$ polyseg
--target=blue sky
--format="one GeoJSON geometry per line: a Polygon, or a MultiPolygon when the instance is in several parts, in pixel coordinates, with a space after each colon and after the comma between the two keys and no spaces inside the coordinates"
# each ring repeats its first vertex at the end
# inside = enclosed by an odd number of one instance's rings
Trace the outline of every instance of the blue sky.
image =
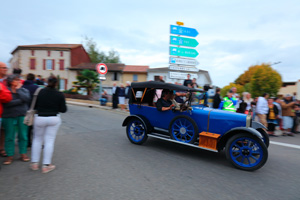
{"type": "Polygon", "coordinates": [[[152,67],[167,67],[169,55],[169,25],[181,20],[188,27],[196,28],[200,34],[196,38],[199,43],[197,50],[200,54],[197,58],[199,64],[198,68],[209,71],[214,85],[223,86],[233,81],[250,66],[264,62],[269,63],[282,62],[272,66],[282,75],[283,81],[297,81],[300,77],[300,1],[296,0],[277,1],[266,0],[262,1],[254,0],[243,1],[239,0],[181,1],[175,0],[155,1],[101,1],[91,0],[79,1],[73,0],[49,1],[29,0],[25,1],[18,0],[14,1],[2,1],[0,9],[0,61],[8,62],[11,57],[11,52],[16,46],[21,45],[51,43],[82,43],[84,36],[92,37],[100,50],[107,51],[111,49],[118,51],[122,62],[131,65],[148,65],[152,67]]]}

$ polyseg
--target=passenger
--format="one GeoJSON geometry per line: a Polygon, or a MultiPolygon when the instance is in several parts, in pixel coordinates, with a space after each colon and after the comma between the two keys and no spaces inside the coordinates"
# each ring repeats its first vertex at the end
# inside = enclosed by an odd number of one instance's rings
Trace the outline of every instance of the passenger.
{"type": "Polygon", "coordinates": [[[180,106],[178,101],[177,103],[175,96],[176,96],[175,91],[170,91],[171,95],[171,98],[170,99],[175,108],[175,110],[180,110],[180,106]]]}
{"type": "Polygon", "coordinates": [[[162,92],[161,97],[156,103],[157,110],[160,111],[165,111],[172,110],[172,108],[176,105],[172,104],[172,103],[171,99],[173,94],[174,93],[169,90],[165,89],[162,92]]]}
{"type": "Polygon", "coordinates": [[[180,104],[184,103],[184,99],[186,95],[186,92],[184,91],[176,91],[174,92],[175,96],[175,101],[179,103],[180,104]]]}

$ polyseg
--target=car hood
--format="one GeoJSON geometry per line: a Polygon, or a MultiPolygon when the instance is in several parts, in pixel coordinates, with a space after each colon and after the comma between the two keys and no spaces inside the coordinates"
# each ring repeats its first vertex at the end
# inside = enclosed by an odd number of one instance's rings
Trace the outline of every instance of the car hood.
{"type": "Polygon", "coordinates": [[[193,105],[193,115],[195,116],[195,120],[201,118],[196,116],[201,116],[202,121],[204,118],[207,123],[207,125],[202,123],[204,127],[205,125],[204,131],[206,128],[206,131],[213,133],[221,134],[222,135],[233,128],[240,127],[246,127],[246,125],[247,115],[245,114],[238,113],[209,108],[205,107],[206,108],[200,107],[194,107],[193,105]]]}

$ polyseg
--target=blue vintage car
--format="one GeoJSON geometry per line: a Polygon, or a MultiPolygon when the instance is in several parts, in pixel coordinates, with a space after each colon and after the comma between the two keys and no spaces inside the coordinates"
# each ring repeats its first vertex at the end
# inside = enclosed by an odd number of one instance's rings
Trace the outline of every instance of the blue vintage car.
{"type": "Polygon", "coordinates": [[[173,84],[152,81],[144,82],[132,83],[131,96],[129,104],[130,115],[124,121],[122,125],[127,127],[126,131],[129,140],[135,144],[141,144],[145,142],[148,137],[152,137],[203,149],[215,152],[219,152],[225,149],[227,159],[236,167],[240,169],[251,171],[259,169],[266,163],[268,156],[269,137],[265,130],[266,128],[261,124],[252,120],[251,115],[242,114],[214,109],[198,105],[191,105],[191,101],[192,93],[197,92],[201,92],[201,90],[173,84]],[[157,95],[158,91],[164,89],[186,92],[187,96],[185,101],[179,109],[164,111],[158,111],[153,100],[157,95]]]}

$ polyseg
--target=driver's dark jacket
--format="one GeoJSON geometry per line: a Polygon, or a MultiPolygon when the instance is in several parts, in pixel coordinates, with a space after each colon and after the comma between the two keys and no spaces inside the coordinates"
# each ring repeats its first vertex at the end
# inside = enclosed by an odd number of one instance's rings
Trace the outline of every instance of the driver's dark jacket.
{"type": "Polygon", "coordinates": [[[167,101],[162,98],[161,98],[157,100],[156,105],[158,111],[162,111],[162,107],[170,107],[172,104],[173,103],[169,100],[167,100],[167,101]]]}

